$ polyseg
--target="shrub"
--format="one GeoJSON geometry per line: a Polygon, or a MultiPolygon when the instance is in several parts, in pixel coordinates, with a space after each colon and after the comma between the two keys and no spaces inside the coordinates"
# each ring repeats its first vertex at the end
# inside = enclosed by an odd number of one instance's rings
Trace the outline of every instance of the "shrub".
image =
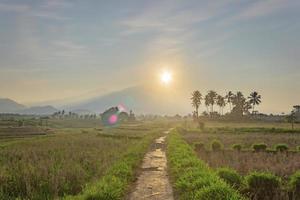
{"type": "Polygon", "coordinates": [[[297,146],[297,150],[300,151],[300,146],[297,146]]]}
{"type": "Polygon", "coordinates": [[[219,168],[217,171],[217,175],[227,183],[235,188],[239,188],[241,186],[242,182],[242,178],[235,170],[227,168],[219,168]]]}
{"type": "Polygon", "coordinates": [[[277,144],[275,147],[276,151],[280,152],[284,152],[288,150],[289,149],[287,144],[277,144]]]}
{"type": "Polygon", "coordinates": [[[213,140],[211,144],[211,149],[214,151],[218,151],[222,150],[223,146],[221,142],[217,140],[213,140]]]}
{"type": "Polygon", "coordinates": [[[204,143],[195,143],[194,146],[196,151],[201,151],[205,149],[205,147],[204,143]]]}
{"type": "Polygon", "coordinates": [[[289,181],[288,184],[288,189],[291,194],[293,198],[291,199],[300,199],[300,171],[297,172],[291,176],[289,181]]]}
{"type": "Polygon", "coordinates": [[[267,147],[267,145],[263,143],[259,143],[257,144],[253,144],[252,147],[255,152],[257,152],[266,151],[267,147]]]}
{"type": "Polygon", "coordinates": [[[249,191],[250,195],[253,199],[275,199],[278,194],[280,190],[281,179],[278,177],[270,173],[265,173],[253,172],[247,176],[245,178],[247,186],[247,190],[249,191]]]}
{"type": "Polygon", "coordinates": [[[216,184],[213,185],[208,187],[203,188],[203,189],[196,192],[195,195],[195,200],[241,200],[242,198],[237,195],[232,195],[233,193],[233,189],[227,186],[216,184]]]}
{"type": "Polygon", "coordinates": [[[240,144],[234,144],[232,147],[232,149],[237,151],[241,151],[242,147],[242,145],[240,144]]]}
{"type": "Polygon", "coordinates": [[[202,161],[198,159],[195,153],[191,147],[181,138],[177,131],[179,130],[173,130],[169,135],[167,145],[167,153],[169,164],[170,175],[172,176],[174,184],[174,188],[178,194],[178,199],[199,200],[238,200],[243,199],[238,192],[229,186],[226,182],[221,179],[202,161]]]}

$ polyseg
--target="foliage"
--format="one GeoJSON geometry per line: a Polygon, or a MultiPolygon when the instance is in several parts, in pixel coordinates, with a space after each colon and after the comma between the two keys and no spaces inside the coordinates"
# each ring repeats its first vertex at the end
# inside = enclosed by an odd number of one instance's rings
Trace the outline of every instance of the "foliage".
{"type": "Polygon", "coordinates": [[[290,193],[291,191],[291,194],[294,200],[295,199],[300,199],[300,171],[299,171],[295,173],[290,177],[290,179],[288,183],[288,189],[290,193]]]}
{"type": "Polygon", "coordinates": [[[233,146],[232,144],[232,149],[237,151],[241,151],[242,149],[242,145],[240,144],[234,144],[233,146]]]}
{"type": "Polygon", "coordinates": [[[259,105],[261,102],[261,95],[257,94],[259,93],[255,91],[253,92],[252,92],[248,98],[249,99],[249,103],[251,104],[253,109],[252,113],[254,113],[255,105],[259,105]]]}
{"type": "Polygon", "coordinates": [[[236,188],[240,188],[240,187],[242,184],[243,180],[242,178],[235,170],[227,168],[218,168],[216,172],[218,176],[222,179],[227,183],[233,187],[236,188]]]}
{"type": "Polygon", "coordinates": [[[194,146],[196,151],[200,151],[205,150],[205,144],[200,142],[201,143],[195,143],[194,146]]]}
{"type": "Polygon", "coordinates": [[[204,162],[198,159],[193,150],[180,136],[177,130],[173,130],[168,137],[167,154],[169,162],[170,173],[173,179],[175,189],[179,196],[179,199],[198,200],[233,200],[242,199],[238,192],[233,189],[223,181],[212,171],[208,167],[204,162]]]}
{"type": "Polygon", "coordinates": [[[192,105],[195,109],[196,115],[197,121],[198,119],[199,114],[198,111],[199,107],[201,103],[202,98],[202,94],[197,90],[193,92],[192,95],[191,99],[192,101],[192,105]]]}
{"type": "Polygon", "coordinates": [[[82,200],[117,200],[122,199],[125,193],[124,193],[127,188],[129,183],[133,180],[134,176],[134,171],[138,165],[141,161],[145,152],[151,141],[152,136],[145,139],[135,146],[132,146],[125,156],[118,162],[111,167],[108,171],[105,176],[103,176],[100,180],[95,183],[88,185],[83,191],[80,195],[74,196],[68,196],[64,199],[69,200],[75,199],[82,200]]]}
{"type": "MultiPolygon", "coordinates": [[[[96,180],[100,179],[108,173],[112,174],[118,167],[110,168],[116,165],[123,169],[131,172],[134,166],[130,164],[138,163],[141,160],[143,152],[148,148],[145,143],[149,144],[150,139],[155,137],[157,130],[163,129],[155,125],[150,124],[144,125],[129,124],[130,126],[121,125],[123,126],[103,130],[98,128],[92,129],[65,128],[55,130],[56,135],[46,136],[42,136],[20,140],[14,140],[0,143],[0,199],[53,199],[61,197],[65,195],[76,195],[80,193],[87,184],[96,180]],[[106,137],[106,135],[112,135],[115,137],[106,137]]],[[[114,188],[113,184],[118,184],[119,180],[115,181],[111,179],[107,187],[114,188]]],[[[121,180],[122,188],[126,186],[125,182],[121,180]]],[[[65,121],[70,122],[67,120],[60,120],[65,121]]]]}
{"type": "Polygon", "coordinates": [[[276,151],[280,152],[284,152],[288,150],[289,148],[287,144],[277,144],[275,147],[276,151]]]}
{"type": "Polygon", "coordinates": [[[255,152],[257,152],[266,151],[267,147],[268,146],[264,143],[259,143],[257,144],[253,144],[252,147],[255,152]]]}
{"type": "Polygon", "coordinates": [[[214,151],[218,151],[222,150],[223,146],[221,142],[217,140],[213,140],[211,144],[211,149],[214,151]]]}
{"type": "Polygon", "coordinates": [[[245,178],[247,186],[247,190],[250,192],[250,196],[254,199],[269,199],[271,200],[275,198],[280,190],[281,180],[280,178],[270,173],[265,173],[253,172],[248,175],[245,178]]]}

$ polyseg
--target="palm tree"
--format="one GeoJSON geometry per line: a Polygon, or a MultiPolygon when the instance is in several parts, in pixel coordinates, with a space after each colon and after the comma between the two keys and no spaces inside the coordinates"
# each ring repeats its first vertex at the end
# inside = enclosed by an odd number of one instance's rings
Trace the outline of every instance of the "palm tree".
{"type": "Polygon", "coordinates": [[[216,102],[217,94],[215,91],[210,90],[207,95],[208,95],[208,101],[210,106],[211,104],[211,113],[213,113],[213,107],[216,102]]]}
{"type": "Polygon", "coordinates": [[[230,109],[230,113],[232,109],[232,100],[234,95],[230,90],[225,97],[226,100],[229,105],[230,109]]]}
{"type": "Polygon", "coordinates": [[[198,119],[199,115],[198,110],[201,103],[202,98],[202,94],[197,90],[193,92],[192,95],[191,99],[192,101],[192,105],[195,109],[195,114],[198,121],[198,119]]]}
{"type": "Polygon", "coordinates": [[[254,113],[255,105],[259,105],[261,102],[261,95],[260,95],[255,91],[253,92],[252,92],[248,98],[253,110],[252,109],[252,114],[254,113]]]}
{"type": "Polygon", "coordinates": [[[294,129],[294,124],[297,118],[296,119],[295,111],[292,111],[290,115],[287,116],[288,123],[289,122],[290,122],[292,126],[292,129],[294,129]]]}
{"type": "Polygon", "coordinates": [[[220,108],[220,114],[223,115],[223,109],[226,104],[225,99],[225,98],[220,95],[218,95],[217,98],[217,103],[216,101],[217,104],[220,108]]]}
{"type": "Polygon", "coordinates": [[[249,110],[253,107],[252,106],[250,102],[251,101],[247,101],[245,100],[243,104],[243,113],[250,114],[249,110]]]}
{"type": "Polygon", "coordinates": [[[210,104],[209,96],[207,95],[206,95],[204,100],[205,100],[204,104],[205,104],[207,111],[208,114],[209,112],[209,108],[208,108],[210,104]]]}
{"type": "Polygon", "coordinates": [[[244,105],[246,101],[246,100],[243,94],[241,93],[243,92],[237,92],[236,95],[234,95],[232,99],[232,103],[234,106],[232,110],[232,113],[234,113],[240,116],[242,116],[244,111],[244,105]]]}

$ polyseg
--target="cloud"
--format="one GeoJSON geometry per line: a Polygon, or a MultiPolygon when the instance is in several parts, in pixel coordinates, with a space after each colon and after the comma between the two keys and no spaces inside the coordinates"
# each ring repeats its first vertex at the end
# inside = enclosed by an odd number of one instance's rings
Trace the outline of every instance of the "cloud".
{"type": "Polygon", "coordinates": [[[23,4],[8,4],[0,3],[0,13],[1,11],[4,12],[24,12],[29,10],[31,8],[27,5],[23,4]]]}

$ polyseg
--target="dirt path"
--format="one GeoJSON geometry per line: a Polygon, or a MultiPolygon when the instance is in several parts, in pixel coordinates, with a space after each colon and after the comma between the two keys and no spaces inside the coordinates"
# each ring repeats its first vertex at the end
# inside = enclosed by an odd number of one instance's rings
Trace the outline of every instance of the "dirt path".
{"type": "MultiPolygon", "coordinates": [[[[172,188],[170,184],[168,179],[167,168],[167,162],[165,150],[165,141],[166,135],[155,140],[154,148],[153,148],[145,155],[142,166],[142,171],[137,180],[136,186],[134,190],[130,195],[129,200],[140,200],[144,199],[151,200],[174,200],[173,195],[172,188]]],[[[169,132],[165,132],[166,134],[169,132]]]]}

